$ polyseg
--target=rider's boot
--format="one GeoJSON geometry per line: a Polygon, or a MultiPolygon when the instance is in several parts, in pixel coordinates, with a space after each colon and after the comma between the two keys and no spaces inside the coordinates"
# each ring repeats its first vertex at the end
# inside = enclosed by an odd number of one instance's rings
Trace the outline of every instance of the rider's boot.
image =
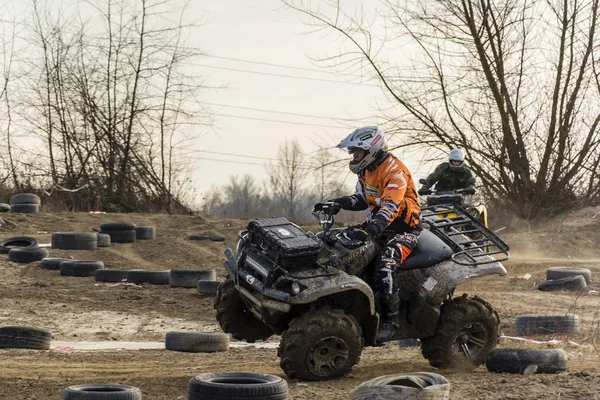
{"type": "Polygon", "coordinates": [[[381,317],[376,342],[383,343],[394,339],[398,333],[399,329],[398,315],[399,317],[400,295],[398,290],[394,293],[390,294],[380,294],[379,298],[381,310],[380,317],[381,317]]]}

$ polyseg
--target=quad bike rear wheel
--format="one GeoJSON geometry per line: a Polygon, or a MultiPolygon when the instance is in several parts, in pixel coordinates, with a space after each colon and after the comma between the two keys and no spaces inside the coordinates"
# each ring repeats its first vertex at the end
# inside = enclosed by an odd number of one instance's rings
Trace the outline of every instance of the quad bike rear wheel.
{"type": "Polygon", "coordinates": [[[312,381],[325,380],[340,377],[350,372],[352,368],[359,360],[364,344],[361,328],[354,317],[346,314],[341,310],[320,309],[305,314],[291,321],[288,329],[283,333],[278,352],[281,367],[288,377],[306,381],[312,381]]]}
{"type": "Polygon", "coordinates": [[[456,369],[469,371],[484,363],[490,351],[497,345],[499,336],[499,316],[488,303],[477,297],[469,298],[465,293],[463,296],[447,300],[442,304],[441,313],[434,336],[421,339],[422,343],[421,349],[423,355],[433,367],[441,369],[456,369]]]}
{"type": "Polygon", "coordinates": [[[231,334],[234,339],[241,340],[252,343],[258,340],[266,340],[275,333],[270,328],[261,321],[257,319],[247,307],[236,288],[234,283],[229,277],[219,286],[215,300],[214,307],[216,310],[216,318],[224,332],[231,334]]]}

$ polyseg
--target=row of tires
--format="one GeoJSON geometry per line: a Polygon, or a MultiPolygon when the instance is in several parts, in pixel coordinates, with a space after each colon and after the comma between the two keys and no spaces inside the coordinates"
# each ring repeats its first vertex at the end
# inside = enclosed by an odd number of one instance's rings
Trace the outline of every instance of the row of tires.
{"type": "Polygon", "coordinates": [[[0,212],[25,213],[38,213],[41,203],[41,199],[37,195],[30,193],[21,193],[11,196],[9,203],[11,204],[0,203],[0,212]]]}

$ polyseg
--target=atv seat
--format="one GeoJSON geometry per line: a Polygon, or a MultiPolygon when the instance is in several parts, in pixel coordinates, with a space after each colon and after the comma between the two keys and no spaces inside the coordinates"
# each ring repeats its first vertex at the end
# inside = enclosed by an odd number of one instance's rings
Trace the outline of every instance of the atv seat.
{"type": "Polygon", "coordinates": [[[418,243],[414,250],[410,253],[405,262],[400,265],[400,268],[405,270],[412,269],[420,269],[429,267],[448,259],[453,255],[452,249],[433,233],[429,229],[424,229],[420,234],[418,243]]]}

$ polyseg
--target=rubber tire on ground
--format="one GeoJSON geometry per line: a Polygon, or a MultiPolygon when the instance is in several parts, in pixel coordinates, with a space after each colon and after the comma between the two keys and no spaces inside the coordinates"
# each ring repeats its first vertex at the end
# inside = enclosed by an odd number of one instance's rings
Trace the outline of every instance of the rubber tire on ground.
{"type": "Polygon", "coordinates": [[[547,269],[546,274],[546,279],[551,280],[580,275],[584,277],[585,280],[588,285],[591,283],[592,279],[591,271],[586,268],[581,268],[559,267],[552,267],[547,269]]]}
{"type": "Polygon", "coordinates": [[[191,235],[190,237],[189,235],[189,240],[196,240],[201,241],[206,240],[220,242],[222,242],[226,239],[222,236],[214,235],[191,235]]]}
{"type": "Polygon", "coordinates": [[[169,350],[185,352],[220,352],[229,350],[230,338],[226,333],[214,332],[209,333],[203,332],[171,331],[166,333],[165,342],[165,348],[169,350]]]}
{"type": "Polygon", "coordinates": [[[135,230],[103,230],[103,231],[98,232],[102,234],[106,234],[110,236],[111,243],[134,243],[136,240],[136,235],[135,230]]]}
{"type": "Polygon", "coordinates": [[[0,243],[0,254],[8,254],[11,248],[21,248],[38,247],[38,242],[35,238],[26,236],[17,236],[6,239],[0,243]]]}
{"type": "Polygon", "coordinates": [[[287,381],[278,376],[267,374],[248,372],[217,372],[213,373],[204,373],[191,378],[188,385],[188,400],[221,400],[234,399],[239,400],[247,398],[250,399],[273,400],[284,400],[288,399],[288,386],[287,381]]]}
{"type": "Polygon", "coordinates": [[[214,269],[198,270],[186,270],[170,269],[170,286],[174,287],[197,288],[197,281],[202,280],[212,281],[216,280],[216,274],[214,269]]]}
{"type": "Polygon", "coordinates": [[[94,273],[94,277],[95,281],[110,282],[120,282],[124,280],[126,281],[128,276],[129,271],[125,270],[97,269],[94,273]]]}
{"type": "Polygon", "coordinates": [[[567,356],[563,349],[526,349],[498,348],[491,351],[486,362],[486,366],[489,372],[523,373],[528,366],[533,365],[537,366],[537,373],[555,373],[566,370],[567,366],[567,356]]]}
{"type": "Polygon", "coordinates": [[[137,284],[141,284],[146,283],[156,285],[168,285],[170,272],[169,270],[129,270],[127,276],[127,281],[133,283],[137,284]]]}
{"type": "Polygon", "coordinates": [[[323,308],[308,312],[292,320],[287,330],[283,332],[278,350],[278,354],[280,358],[280,366],[289,378],[307,381],[313,381],[331,379],[345,375],[351,371],[353,367],[359,360],[364,344],[361,327],[353,316],[347,314],[341,310],[334,310],[323,308]],[[343,362],[334,369],[324,370],[319,376],[311,371],[314,359],[309,359],[311,349],[320,354],[320,350],[313,348],[319,344],[325,346],[333,340],[337,341],[332,345],[337,348],[338,358],[343,362]],[[342,345],[345,350],[338,350],[342,345]],[[345,358],[338,355],[342,354],[345,358]]]}
{"type": "Polygon", "coordinates": [[[236,288],[234,282],[228,277],[223,284],[219,286],[214,303],[214,307],[216,311],[216,318],[224,332],[232,335],[234,339],[253,343],[258,340],[266,340],[274,334],[273,330],[256,318],[252,312],[247,307],[236,288]]]}
{"type": "Polygon", "coordinates": [[[154,240],[155,238],[155,227],[151,226],[137,226],[135,229],[136,236],[136,240],[154,240]]]}
{"type": "Polygon", "coordinates": [[[13,213],[39,213],[39,205],[37,204],[12,204],[10,212],[13,213]]]}
{"type": "Polygon", "coordinates": [[[134,231],[137,225],[135,223],[131,222],[110,222],[108,223],[104,223],[100,225],[100,230],[103,231],[134,231]]]}
{"type": "Polygon", "coordinates": [[[568,276],[563,278],[559,278],[551,280],[542,281],[537,284],[537,289],[543,291],[558,291],[562,290],[567,291],[574,291],[576,292],[585,290],[587,288],[587,284],[585,278],[579,274],[574,276],[568,276]]]}
{"type": "MultiPolygon", "coordinates": [[[[470,298],[465,293],[462,296],[447,300],[442,304],[440,317],[433,336],[421,339],[421,350],[423,355],[434,368],[447,369],[472,370],[486,361],[489,351],[497,345],[500,334],[500,320],[498,315],[488,303],[477,297],[470,298]],[[485,340],[484,346],[480,346],[476,354],[472,354],[470,359],[454,354],[454,350],[461,347],[456,343],[469,333],[485,335],[481,340],[485,340]],[[474,324],[480,324],[479,328],[474,324]]],[[[473,341],[469,341],[470,345],[477,344],[473,341]]]]}
{"type": "Polygon", "coordinates": [[[516,316],[514,326],[517,335],[545,334],[560,333],[570,333],[576,331],[579,325],[579,316],[572,314],[525,314],[516,316]]]}
{"type": "Polygon", "coordinates": [[[9,200],[10,205],[23,204],[34,204],[41,205],[41,201],[40,197],[35,194],[31,193],[19,193],[21,194],[16,194],[12,196],[11,195],[10,202],[9,200]]]}
{"type": "Polygon", "coordinates": [[[36,261],[40,261],[44,258],[48,257],[49,253],[46,248],[34,247],[25,247],[21,248],[17,247],[9,250],[8,259],[11,261],[22,263],[27,263],[36,261]]]}
{"type": "Polygon", "coordinates": [[[104,263],[101,261],[91,261],[71,260],[61,262],[59,268],[61,276],[88,277],[94,276],[96,270],[104,268],[104,263]]]}
{"type": "Polygon", "coordinates": [[[351,391],[348,398],[350,400],[391,399],[406,400],[424,399],[431,400],[449,400],[450,385],[449,381],[443,376],[436,373],[426,372],[415,372],[409,373],[394,374],[382,376],[363,382],[351,391]]]}
{"type": "Polygon", "coordinates": [[[111,238],[110,235],[102,233],[97,233],[97,247],[110,247],[111,242],[111,238]]]}
{"type": "Polygon", "coordinates": [[[74,385],[64,388],[62,400],[142,400],[142,391],[137,387],[127,385],[111,384],[83,384],[81,385],[74,385]]]}
{"type": "Polygon", "coordinates": [[[196,285],[196,289],[199,294],[206,294],[215,295],[221,283],[221,281],[209,280],[198,280],[196,285]]]}
{"type": "Polygon", "coordinates": [[[50,342],[52,338],[52,333],[47,330],[37,328],[21,326],[5,326],[0,328],[0,348],[17,348],[38,349],[42,349],[46,350],[50,348],[50,342]]]}
{"type": "Polygon", "coordinates": [[[60,263],[63,261],[72,261],[72,259],[62,258],[49,258],[47,257],[40,260],[40,268],[44,269],[53,270],[59,270],[60,268],[60,263]]]}
{"type": "Polygon", "coordinates": [[[0,212],[9,212],[11,210],[11,206],[9,204],[5,203],[0,203],[0,212]]]}
{"type": "Polygon", "coordinates": [[[51,247],[54,249],[81,250],[96,250],[98,245],[98,235],[94,232],[57,232],[52,234],[51,239],[51,247]]]}

